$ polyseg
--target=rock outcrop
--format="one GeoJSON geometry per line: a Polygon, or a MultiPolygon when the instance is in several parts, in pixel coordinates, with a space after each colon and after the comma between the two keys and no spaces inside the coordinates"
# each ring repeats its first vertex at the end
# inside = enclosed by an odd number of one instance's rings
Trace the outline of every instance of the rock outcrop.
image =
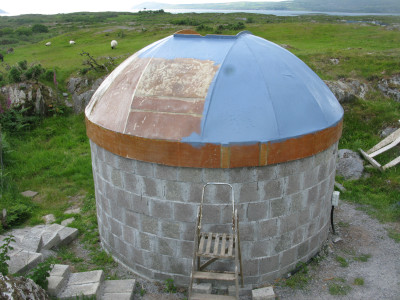
{"type": "Polygon", "coordinates": [[[0,272],[0,299],[8,300],[21,299],[31,299],[50,300],[50,298],[46,292],[39,286],[35,282],[28,278],[23,277],[3,276],[0,272]]]}
{"type": "Polygon", "coordinates": [[[383,79],[379,81],[378,85],[378,89],[384,94],[388,97],[393,98],[395,101],[400,102],[400,74],[398,74],[387,79],[383,79]]]}
{"type": "Polygon", "coordinates": [[[359,179],[362,175],[364,170],[363,161],[358,153],[352,151],[347,149],[340,149],[338,152],[336,172],[336,175],[343,176],[347,180],[355,180],[359,179]]]}
{"type": "Polygon", "coordinates": [[[354,100],[357,98],[365,99],[364,98],[369,89],[368,85],[357,80],[353,79],[343,79],[336,81],[325,81],[328,87],[329,87],[340,103],[349,102],[354,100]]]}
{"type": "Polygon", "coordinates": [[[54,106],[54,104],[57,100],[57,95],[51,88],[40,83],[18,83],[5,86],[0,89],[2,96],[5,100],[0,103],[1,107],[0,110],[4,111],[5,110],[10,108],[17,107],[28,108],[32,113],[42,115],[46,115],[50,109],[54,106]]]}
{"type": "Polygon", "coordinates": [[[68,82],[67,87],[68,91],[72,96],[72,106],[75,113],[79,113],[83,112],[86,106],[94,93],[100,85],[104,79],[104,77],[100,78],[96,80],[92,81],[86,78],[76,77],[71,77],[68,82]]]}

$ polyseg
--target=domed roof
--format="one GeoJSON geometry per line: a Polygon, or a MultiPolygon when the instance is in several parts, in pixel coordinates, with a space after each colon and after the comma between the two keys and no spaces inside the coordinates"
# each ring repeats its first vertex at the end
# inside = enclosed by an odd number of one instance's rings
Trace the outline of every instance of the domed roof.
{"type": "Polygon", "coordinates": [[[235,36],[212,35],[202,36],[190,31],[169,36],[144,48],[127,59],[109,75],[93,96],[85,111],[89,137],[97,144],[119,155],[137,159],[170,165],[197,167],[230,167],[264,165],[305,157],[324,150],[338,140],[341,134],[343,109],[325,83],[304,63],[288,51],[273,43],[245,31],[235,36]]]}

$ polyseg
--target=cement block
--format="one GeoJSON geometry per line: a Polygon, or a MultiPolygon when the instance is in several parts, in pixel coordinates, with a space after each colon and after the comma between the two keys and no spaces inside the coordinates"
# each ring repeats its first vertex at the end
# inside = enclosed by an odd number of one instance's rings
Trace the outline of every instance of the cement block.
{"type": "MultiPolygon", "coordinates": [[[[239,282],[239,297],[242,298],[242,297],[246,298],[246,299],[250,297],[252,289],[251,290],[251,285],[246,285],[242,288],[239,282]]],[[[236,289],[235,285],[231,285],[229,286],[228,287],[228,295],[231,296],[236,296],[236,289]]]]}
{"type": "Polygon", "coordinates": [[[249,203],[248,206],[247,213],[247,217],[249,221],[258,221],[267,219],[269,204],[268,202],[257,202],[253,203],[249,203]]]}
{"type": "Polygon", "coordinates": [[[251,183],[246,183],[241,186],[238,201],[242,203],[259,201],[260,199],[260,192],[259,187],[257,182],[249,182],[251,183]]]}
{"type": "Polygon", "coordinates": [[[177,179],[178,168],[174,167],[166,166],[167,165],[154,164],[154,174],[156,178],[174,181],[178,180],[177,179]]]}
{"type": "Polygon", "coordinates": [[[272,286],[268,286],[270,287],[259,288],[261,289],[256,289],[252,291],[252,299],[255,300],[262,300],[275,299],[275,294],[272,286]]]}
{"type": "Polygon", "coordinates": [[[197,183],[202,183],[202,169],[198,168],[179,168],[179,170],[177,180],[180,181],[190,182],[197,183]]]}
{"type": "MultiPolygon", "coordinates": [[[[43,242],[42,237],[41,235],[31,234],[26,234],[25,236],[21,237],[18,239],[16,239],[16,245],[28,251],[36,252],[40,252],[43,246],[43,242]]],[[[13,242],[11,245],[14,247],[13,242]]]]}
{"type": "Polygon", "coordinates": [[[303,173],[297,174],[296,172],[296,174],[288,176],[287,178],[287,182],[286,186],[285,195],[291,195],[299,192],[302,190],[303,180],[303,173]]]}
{"type": "Polygon", "coordinates": [[[50,273],[50,277],[51,276],[68,277],[70,275],[71,267],[68,265],[54,264],[52,269],[50,273]]]}
{"type": "Polygon", "coordinates": [[[92,271],[77,273],[72,273],[69,278],[69,280],[67,286],[78,285],[93,283],[100,282],[104,279],[104,274],[102,270],[94,270],[96,271],[92,271]]]}
{"type": "Polygon", "coordinates": [[[23,274],[27,272],[41,262],[42,262],[43,256],[41,253],[37,253],[24,250],[20,250],[9,255],[10,259],[8,263],[9,267],[9,273],[12,274],[16,273],[21,274],[23,274]]]}
{"type": "Polygon", "coordinates": [[[285,214],[288,210],[287,204],[285,198],[278,198],[280,199],[271,200],[270,203],[270,207],[271,213],[270,215],[272,218],[279,217],[285,214]]]}
{"type": "Polygon", "coordinates": [[[194,293],[211,294],[212,288],[212,284],[210,283],[198,283],[200,284],[194,283],[192,287],[192,292],[194,293]]]}
{"type": "Polygon", "coordinates": [[[133,296],[129,293],[108,293],[101,296],[101,300],[132,300],[133,298],[133,296]]]}
{"type": "Polygon", "coordinates": [[[274,179],[276,180],[271,180],[263,182],[259,182],[259,188],[263,190],[264,194],[264,198],[265,200],[274,199],[282,197],[283,193],[283,179],[274,179]]]}
{"type": "Polygon", "coordinates": [[[141,161],[136,161],[136,174],[142,176],[149,177],[153,177],[154,175],[154,165],[155,164],[141,161]]]}
{"type": "Polygon", "coordinates": [[[48,282],[48,286],[47,291],[49,295],[55,297],[63,290],[65,286],[68,281],[68,279],[67,277],[59,276],[50,276],[47,278],[48,282]]]}
{"type": "Polygon", "coordinates": [[[265,274],[270,273],[276,270],[278,270],[279,266],[279,255],[275,255],[273,256],[267,257],[260,259],[259,266],[259,273],[261,274],[265,274]]]}
{"type": "Polygon", "coordinates": [[[73,241],[73,240],[77,238],[78,234],[78,229],[69,227],[64,227],[58,231],[58,234],[60,238],[60,244],[59,242],[58,246],[66,245],[73,241]]]}
{"type": "MultiPolygon", "coordinates": [[[[135,283],[136,283],[135,279],[128,279],[126,280],[108,280],[104,281],[103,286],[103,295],[112,293],[117,294],[129,293],[132,295],[135,289],[135,283]]],[[[113,298],[116,299],[120,299],[118,298],[113,298]]]]}
{"type": "Polygon", "coordinates": [[[96,282],[94,283],[90,283],[71,285],[67,285],[66,287],[61,293],[57,295],[57,299],[63,300],[64,299],[88,299],[92,298],[99,299],[100,293],[100,282],[96,282]]]}
{"type": "Polygon", "coordinates": [[[195,221],[196,213],[197,206],[192,204],[180,203],[174,203],[173,208],[174,206],[174,220],[177,221],[189,222],[193,222],[195,221]]]}
{"type": "Polygon", "coordinates": [[[273,218],[275,219],[271,219],[259,222],[258,231],[258,237],[260,240],[273,237],[276,236],[278,229],[278,218],[273,218]]]}
{"type": "Polygon", "coordinates": [[[150,215],[154,217],[165,219],[172,219],[173,215],[172,207],[171,206],[171,202],[167,200],[160,200],[150,199],[149,203],[150,205],[150,215]]]}
{"type": "Polygon", "coordinates": [[[180,223],[176,222],[168,221],[166,220],[161,223],[162,236],[164,237],[176,239],[179,239],[180,235],[180,223]]]}

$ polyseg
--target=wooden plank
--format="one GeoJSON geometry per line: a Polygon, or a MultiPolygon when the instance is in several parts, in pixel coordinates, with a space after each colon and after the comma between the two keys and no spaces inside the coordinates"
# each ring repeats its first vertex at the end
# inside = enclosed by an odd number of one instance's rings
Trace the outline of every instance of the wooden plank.
{"type": "Polygon", "coordinates": [[[234,300],[237,298],[233,296],[224,295],[208,294],[206,294],[194,293],[190,298],[190,300],[234,300]]]}
{"type": "Polygon", "coordinates": [[[371,165],[378,169],[382,171],[382,167],[381,166],[377,161],[372,158],[366,153],[361,149],[359,149],[360,152],[365,159],[371,163],[371,165]]]}
{"type": "Polygon", "coordinates": [[[233,242],[234,238],[232,236],[229,240],[228,255],[228,256],[232,256],[233,248],[233,242]]]}
{"type": "Polygon", "coordinates": [[[205,240],[205,238],[204,234],[201,234],[200,244],[199,247],[198,252],[199,254],[203,253],[204,244],[205,240]]]}
{"type": "Polygon", "coordinates": [[[218,233],[216,235],[215,233],[214,249],[213,253],[214,255],[218,255],[218,251],[220,239],[220,237],[218,233]]]}
{"type": "Polygon", "coordinates": [[[209,265],[218,260],[219,258],[220,257],[216,257],[212,258],[207,261],[199,267],[200,272],[201,271],[209,265]]]}
{"type": "Polygon", "coordinates": [[[205,254],[210,254],[211,243],[212,241],[212,235],[214,234],[210,233],[208,235],[208,239],[206,249],[205,254]]]}
{"type": "Polygon", "coordinates": [[[370,154],[378,150],[391,143],[400,137],[400,129],[397,129],[397,130],[388,136],[380,142],[373,147],[367,151],[367,154],[370,154]]]}
{"type": "Polygon", "coordinates": [[[382,167],[383,170],[385,170],[398,164],[399,162],[400,164],[400,156],[395,159],[391,161],[382,167]]]}
{"type": "Polygon", "coordinates": [[[209,272],[201,271],[197,271],[193,273],[193,278],[198,279],[218,280],[225,281],[234,281],[235,279],[235,274],[233,273],[225,273],[209,272]]]}
{"type": "Polygon", "coordinates": [[[388,145],[374,152],[369,154],[370,157],[374,157],[394,147],[398,144],[400,143],[400,137],[398,138],[394,141],[388,145]]]}
{"type": "Polygon", "coordinates": [[[190,298],[190,300],[235,300],[236,298],[237,297],[225,295],[207,294],[194,293],[190,298]]]}
{"type": "Polygon", "coordinates": [[[222,237],[222,242],[220,255],[223,256],[225,255],[226,251],[225,246],[226,248],[226,233],[224,233],[222,237]]]}

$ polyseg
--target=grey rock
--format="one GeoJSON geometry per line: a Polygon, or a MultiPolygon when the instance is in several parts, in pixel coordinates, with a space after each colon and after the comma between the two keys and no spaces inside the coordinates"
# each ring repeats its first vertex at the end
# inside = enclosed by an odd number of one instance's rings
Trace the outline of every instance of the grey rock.
{"type": "Polygon", "coordinates": [[[358,153],[352,151],[347,149],[342,149],[338,151],[336,174],[337,175],[342,176],[347,180],[355,180],[359,179],[362,175],[364,170],[363,161],[358,153]]]}
{"type": "Polygon", "coordinates": [[[44,219],[45,224],[50,224],[55,222],[55,216],[53,214],[49,214],[42,217],[43,221],[44,219]]]}
{"type": "Polygon", "coordinates": [[[83,112],[86,106],[97,89],[103,81],[104,77],[96,79],[94,82],[86,78],[73,77],[68,80],[67,87],[68,92],[72,94],[72,102],[71,104],[75,113],[79,113],[83,112]]]}
{"type": "Polygon", "coordinates": [[[21,195],[25,197],[31,197],[31,198],[35,197],[38,193],[38,192],[27,190],[28,191],[21,192],[21,195]]]}
{"type": "Polygon", "coordinates": [[[61,222],[62,227],[63,226],[67,226],[72,223],[75,219],[76,218],[72,217],[67,219],[66,219],[61,222]]]}
{"type": "Polygon", "coordinates": [[[368,85],[357,80],[353,79],[342,79],[337,81],[325,81],[325,82],[340,103],[349,102],[353,101],[357,98],[364,99],[366,94],[369,90],[368,85]]]}
{"type": "Polygon", "coordinates": [[[51,107],[58,102],[56,94],[51,88],[40,83],[18,83],[4,86],[0,89],[0,93],[4,95],[7,100],[7,109],[15,107],[33,107],[35,114],[46,115],[51,107]]]}
{"type": "Polygon", "coordinates": [[[392,133],[398,129],[398,128],[390,126],[388,127],[387,127],[380,132],[380,137],[384,138],[388,136],[392,133]]]}
{"type": "Polygon", "coordinates": [[[3,276],[0,272],[0,299],[35,299],[48,300],[50,299],[46,292],[39,286],[29,278],[8,276],[3,276]]]}
{"type": "Polygon", "coordinates": [[[393,98],[394,101],[400,102],[400,75],[395,75],[390,78],[386,79],[382,79],[378,84],[378,89],[384,94],[388,97],[393,98]]]}

